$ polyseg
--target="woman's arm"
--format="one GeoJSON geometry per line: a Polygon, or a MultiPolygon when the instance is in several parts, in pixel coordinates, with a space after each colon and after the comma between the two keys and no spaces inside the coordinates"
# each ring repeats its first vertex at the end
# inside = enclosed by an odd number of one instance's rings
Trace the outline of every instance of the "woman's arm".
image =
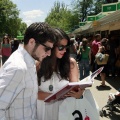
{"type": "Polygon", "coordinates": [[[98,50],[98,53],[100,53],[104,51],[105,49],[105,47],[104,46],[100,46],[98,50]]]}
{"type": "Polygon", "coordinates": [[[52,94],[50,93],[45,92],[41,91],[38,91],[38,100],[46,100],[44,99],[50,95],[52,94]]]}
{"type": "Polygon", "coordinates": [[[75,59],[74,58],[70,58],[70,70],[69,81],[71,82],[75,82],[79,81],[79,72],[77,63],[75,59]]]}
{"type": "MultiPolygon", "coordinates": [[[[77,63],[75,59],[74,58],[70,58],[70,70],[69,81],[72,82],[78,82],[79,80],[79,72],[77,63]]],[[[64,96],[69,97],[69,96],[72,97],[76,97],[74,98],[79,99],[82,95],[84,91],[84,90],[80,88],[79,87],[77,92],[75,91],[71,91],[64,96]]]]}

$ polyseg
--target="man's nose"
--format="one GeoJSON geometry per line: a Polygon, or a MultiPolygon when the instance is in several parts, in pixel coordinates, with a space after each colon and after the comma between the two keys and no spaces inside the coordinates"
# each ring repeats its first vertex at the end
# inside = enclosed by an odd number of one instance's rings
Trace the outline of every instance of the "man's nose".
{"type": "Polygon", "coordinates": [[[47,56],[50,56],[51,54],[51,50],[50,50],[46,52],[47,56]]]}

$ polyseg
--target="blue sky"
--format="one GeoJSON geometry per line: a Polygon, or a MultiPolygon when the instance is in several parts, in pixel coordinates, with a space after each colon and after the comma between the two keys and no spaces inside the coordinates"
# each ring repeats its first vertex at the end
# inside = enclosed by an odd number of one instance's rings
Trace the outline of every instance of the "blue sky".
{"type": "MultiPolygon", "coordinates": [[[[54,6],[54,2],[57,0],[11,0],[13,3],[17,5],[18,10],[20,10],[20,16],[18,17],[22,18],[23,21],[28,25],[29,25],[33,22],[37,22],[39,21],[44,22],[45,19],[48,14],[53,6],[54,6]]],[[[71,4],[71,1],[73,0],[59,0],[57,1],[63,2],[68,6],[72,5],[71,4]]]]}

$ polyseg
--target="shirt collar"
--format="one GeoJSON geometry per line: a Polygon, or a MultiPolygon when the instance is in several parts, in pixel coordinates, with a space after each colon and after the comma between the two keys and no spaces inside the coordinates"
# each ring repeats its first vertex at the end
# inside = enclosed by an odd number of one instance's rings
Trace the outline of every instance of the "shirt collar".
{"type": "Polygon", "coordinates": [[[27,65],[32,66],[36,65],[35,64],[35,59],[26,51],[22,45],[19,45],[18,49],[19,53],[20,51],[21,53],[22,54],[24,59],[27,64],[27,65]]]}

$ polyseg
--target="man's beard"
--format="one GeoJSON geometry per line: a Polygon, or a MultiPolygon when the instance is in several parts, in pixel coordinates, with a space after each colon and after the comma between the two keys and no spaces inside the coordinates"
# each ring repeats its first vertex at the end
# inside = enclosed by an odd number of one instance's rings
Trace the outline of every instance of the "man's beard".
{"type": "Polygon", "coordinates": [[[37,43],[33,49],[31,57],[32,56],[35,60],[40,61],[38,57],[35,55],[37,54],[35,54],[37,49],[39,45],[37,43]]]}
{"type": "Polygon", "coordinates": [[[40,61],[38,57],[34,54],[32,54],[32,56],[35,60],[40,61]]]}

